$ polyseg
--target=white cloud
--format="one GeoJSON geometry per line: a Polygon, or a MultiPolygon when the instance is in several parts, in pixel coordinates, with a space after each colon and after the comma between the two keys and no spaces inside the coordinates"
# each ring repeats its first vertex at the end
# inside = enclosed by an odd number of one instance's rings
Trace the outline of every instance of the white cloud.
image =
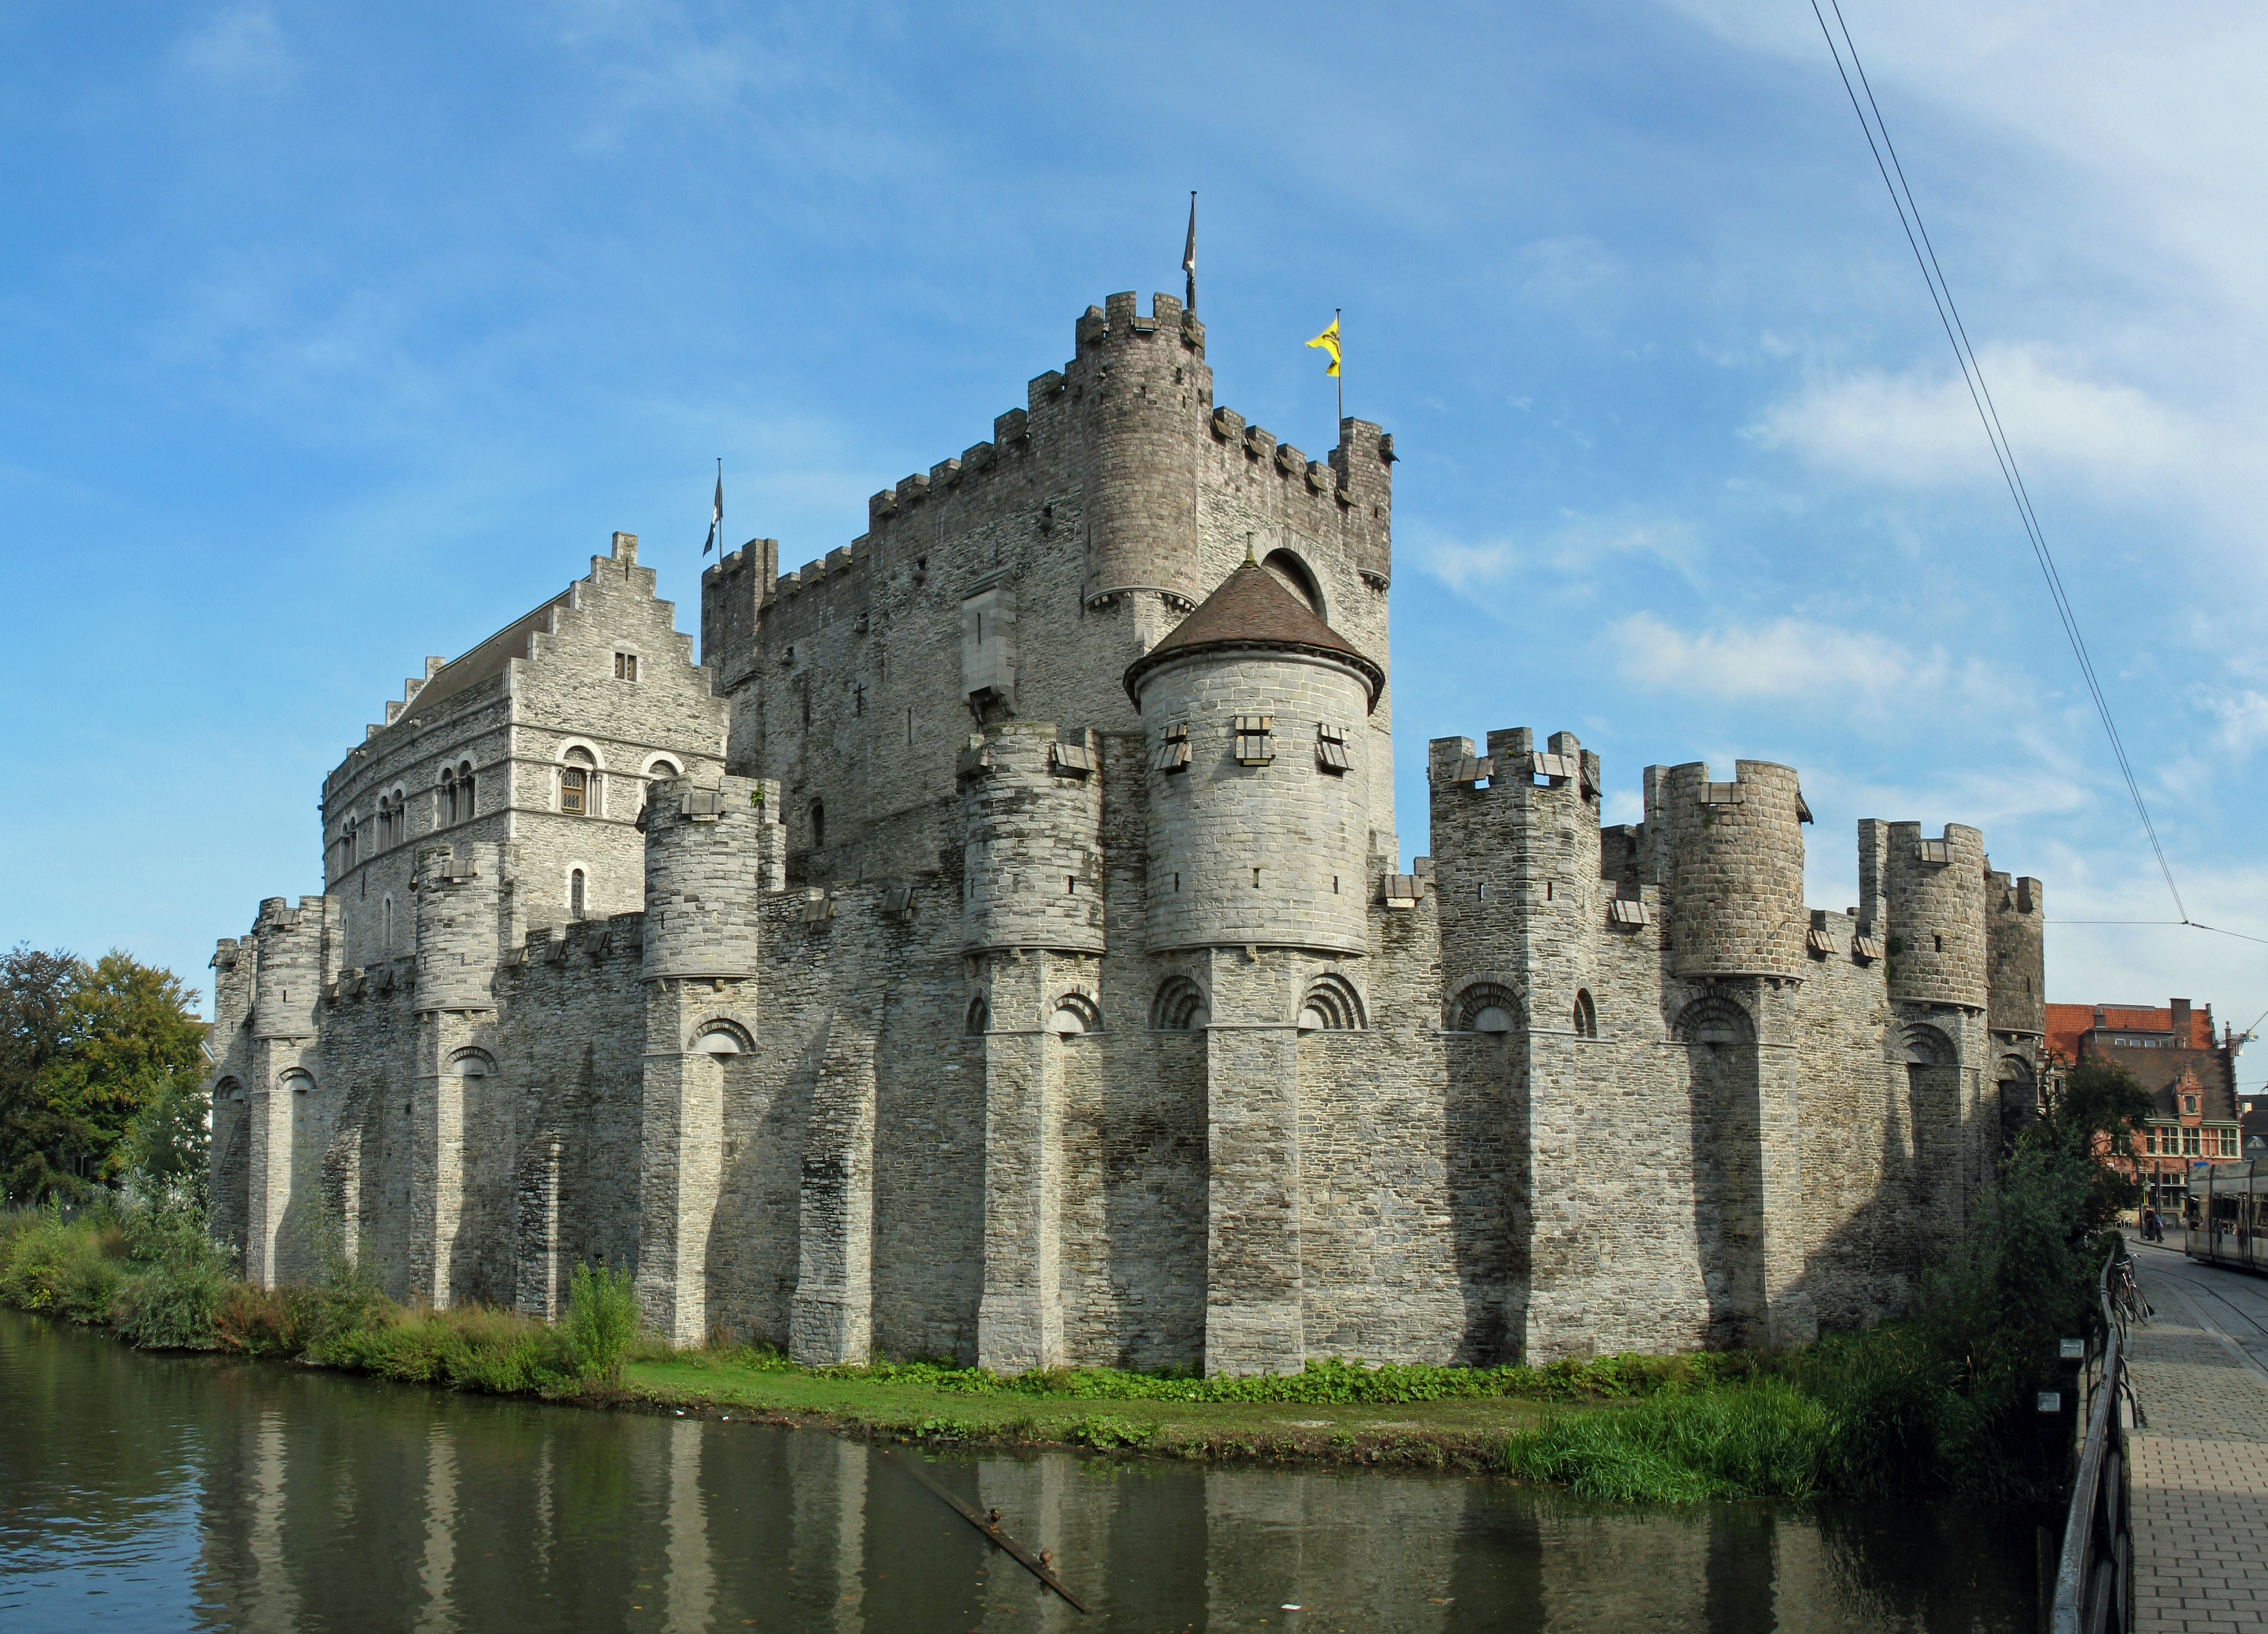
{"type": "Polygon", "coordinates": [[[180,54],[182,63],[195,73],[232,88],[275,90],[287,85],[296,74],[296,61],[283,32],[268,5],[247,4],[223,10],[182,42],[180,54]]]}
{"type": "Polygon", "coordinates": [[[1786,617],[1756,626],[1725,626],[1690,635],[1675,629],[1650,612],[1638,612],[1622,621],[1612,631],[1622,674],[1632,683],[1650,689],[1697,694],[1727,702],[1795,702],[1827,696],[1876,696],[1940,690],[1952,672],[1942,651],[1919,656],[1876,635],[1786,617]]]}
{"type": "Polygon", "coordinates": [[[2221,750],[2239,757],[2247,755],[2268,737],[2268,697],[2250,688],[2239,692],[2207,690],[2198,695],[2200,704],[2220,722],[2214,741],[2221,750]]]}
{"type": "Polygon", "coordinates": [[[1524,590],[1582,597],[1595,593],[1608,575],[1626,575],[1631,559],[1652,559],[1690,583],[1703,551],[1696,534],[1683,519],[1628,513],[1597,518],[1564,511],[1556,527],[1523,541],[1500,539],[1470,541],[1452,537],[1421,521],[1404,526],[1404,548],[1412,551],[1421,569],[1439,578],[1461,595],[1478,600],[1484,591],[1519,583],[1524,590]]]}
{"type": "MultiPolygon", "coordinates": [[[[1922,488],[2001,480],[1976,401],[1959,374],[1948,366],[1893,374],[1868,369],[1822,377],[1770,407],[1742,434],[1762,447],[1790,452],[1810,463],[1874,482],[1922,488]]],[[[2058,467],[2106,487],[2140,488],[2191,475],[2200,456],[2204,431],[2135,386],[2085,379],[2061,370],[2035,348],[1987,347],[1978,355],[1987,386],[2021,468],[2058,467]]]]}

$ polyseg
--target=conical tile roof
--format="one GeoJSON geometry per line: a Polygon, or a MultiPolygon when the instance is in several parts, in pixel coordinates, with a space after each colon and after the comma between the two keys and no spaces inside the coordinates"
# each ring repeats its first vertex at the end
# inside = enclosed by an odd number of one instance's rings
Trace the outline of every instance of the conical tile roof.
{"type": "Polygon", "coordinates": [[[1169,659],[1199,651],[1250,650],[1307,652],[1335,659],[1361,673],[1368,687],[1370,708],[1374,708],[1385,680],[1383,669],[1323,623],[1305,604],[1263,567],[1248,559],[1150,651],[1130,665],[1123,676],[1127,692],[1139,704],[1142,678],[1169,659]]]}

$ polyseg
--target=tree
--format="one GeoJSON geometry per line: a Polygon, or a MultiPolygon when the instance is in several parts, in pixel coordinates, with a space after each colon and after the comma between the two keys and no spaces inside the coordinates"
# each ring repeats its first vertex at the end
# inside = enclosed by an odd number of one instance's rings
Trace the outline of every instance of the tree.
{"type": "Polygon", "coordinates": [[[2076,1226],[2090,1233],[2111,1223],[2121,1211],[2134,1206],[2141,1197],[2140,1183],[2104,1159],[2131,1155],[2155,1103],[2148,1092],[2129,1068],[2102,1056],[2088,1056],[2066,1071],[2049,1096],[2036,1135],[2060,1150],[2088,1157],[2091,1179],[2076,1226]]]}
{"type": "Polygon", "coordinates": [[[65,1155],[85,1150],[92,1135],[83,1121],[53,1106],[48,1094],[48,1073],[67,1055],[72,1016],[70,1000],[84,966],[72,954],[40,951],[20,945],[0,961],[0,1192],[11,1201],[33,1201],[55,1194],[76,1199],[88,1189],[65,1155]]]}
{"type": "Polygon", "coordinates": [[[69,954],[18,947],[0,964],[0,1187],[11,1199],[81,1198],[137,1163],[160,1174],[201,1174],[206,1122],[202,1090],[203,1026],[190,1012],[195,997],[168,971],[144,965],[115,950],[91,967],[69,954]]]}

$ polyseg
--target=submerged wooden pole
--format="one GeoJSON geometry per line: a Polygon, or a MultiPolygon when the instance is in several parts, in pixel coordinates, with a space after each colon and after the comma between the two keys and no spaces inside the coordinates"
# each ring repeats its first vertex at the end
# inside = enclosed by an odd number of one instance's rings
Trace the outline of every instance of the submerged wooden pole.
{"type": "MultiPolygon", "coordinates": [[[[1035,1556],[1001,1529],[995,1520],[988,1520],[935,1481],[911,1461],[901,1461],[901,1465],[913,1478],[963,1517],[996,1547],[1007,1553],[1046,1586],[1085,1616],[1088,1610],[1056,1577],[1047,1563],[1035,1556]]],[[[878,1449],[888,1456],[888,1449],[878,1449]]]]}

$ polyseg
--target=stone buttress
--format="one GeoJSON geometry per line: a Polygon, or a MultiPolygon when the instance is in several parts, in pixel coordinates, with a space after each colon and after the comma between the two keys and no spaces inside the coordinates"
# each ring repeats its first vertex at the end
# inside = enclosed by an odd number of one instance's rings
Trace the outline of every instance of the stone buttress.
{"type": "Polygon", "coordinates": [[[645,830],[645,908],[641,979],[646,991],[637,1292],[646,1326],[676,1344],[698,1345],[709,1339],[708,1270],[711,1229],[721,1184],[725,1062],[758,1047],[759,915],[765,830],[777,828],[777,788],[751,779],[725,776],[711,788],[682,779],[655,785],[640,821],[645,830]]]}

